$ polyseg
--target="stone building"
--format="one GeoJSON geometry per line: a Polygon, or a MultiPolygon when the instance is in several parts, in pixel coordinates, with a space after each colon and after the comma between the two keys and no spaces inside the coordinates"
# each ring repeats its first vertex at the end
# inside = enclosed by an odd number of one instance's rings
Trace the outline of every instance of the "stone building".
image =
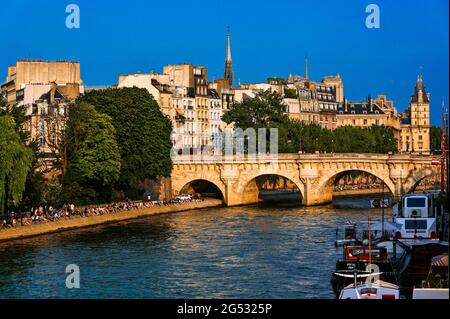
{"type": "Polygon", "coordinates": [[[430,152],[430,95],[427,91],[423,82],[422,76],[420,73],[419,75],[411,97],[408,109],[403,115],[401,119],[401,133],[399,142],[400,142],[402,152],[429,154],[430,152]]]}
{"type": "Polygon", "coordinates": [[[7,102],[7,107],[25,107],[25,115],[24,130],[29,133],[30,142],[37,141],[39,149],[39,170],[49,174],[56,173],[54,164],[59,155],[61,135],[65,122],[69,107],[84,90],[83,82],[80,77],[80,64],[76,62],[56,61],[38,61],[18,60],[15,66],[8,67],[8,74],[5,82],[1,86],[1,91],[7,102]]]}

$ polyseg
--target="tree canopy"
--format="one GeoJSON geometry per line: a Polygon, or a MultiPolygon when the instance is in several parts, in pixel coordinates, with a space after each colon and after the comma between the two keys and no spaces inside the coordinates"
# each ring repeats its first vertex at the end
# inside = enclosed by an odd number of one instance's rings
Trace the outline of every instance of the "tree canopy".
{"type": "Polygon", "coordinates": [[[254,98],[245,99],[241,102],[233,104],[230,109],[223,115],[222,120],[228,124],[233,123],[237,127],[244,129],[251,128],[255,128],[268,127],[272,124],[277,123],[282,123],[288,120],[286,113],[286,106],[283,102],[282,96],[277,93],[270,93],[266,91],[261,93],[254,98]]]}
{"type": "Polygon", "coordinates": [[[115,130],[111,122],[111,117],[96,111],[93,106],[82,102],[69,108],[69,115],[64,134],[64,142],[65,148],[63,149],[67,163],[67,172],[64,178],[64,187],[68,194],[72,197],[87,201],[102,200],[110,200],[113,185],[118,179],[120,174],[121,162],[119,148],[115,139],[115,130]]]}
{"type": "Polygon", "coordinates": [[[4,213],[9,204],[18,205],[21,200],[25,187],[27,176],[32,166],[33,156],[33,151],[28,147],[24,145],[20,135],[16,130],[16,124],[12,115],[2,115],[0,118],[0,203],[0,212],[4,213]]]}
{"type": "Polygon", "coordinates": [[[439,127],[435,126],[431,126],[430,129],[430,148],[431,152],[433,152],[440,151],[442,147],[441,142],[441,137],[442,129],[439,127]]]}
{"type": "Polygon", "coordinates": [[[88,103],[94,106],[96,110],[110,116],[115,130],[115,136],[119,147],[121,159],[121,168],[120,177],[116,187],[130,197],[138,197],[140,192],[138,184],[148,178],[153,179],[159,176],[170,176],[172,168],[170,153],[172,146],[171,140],[172,126],[170,119],[162,113],[157,103],[146,89],[135,88],[108,89],[89,92],[79,98],[76,103],[88,103]]]}
{"type": "Polygon", "coordinates": [[[235,127],[238,127],[244,130],[248,128],[278,128],[278,150],[283,153],[312,152],[318,151],[323,152],[330,152],[349,153],[353,152],[362,153],[385,153],[397,151],[397,142],[395,138],[393,128],[384,126],[373,126],[364,128],[348,126],[339,127],[333,130],[323,128],[318,125],[311,125],[289,119],[285,112],[286,108],[280,95],[276,93],[263,92],[257,97],[250,99],[245,99],[241,102],[233,105],[230,110],[223,115],[223,120],[228,123],[234,123],[235,127]]]}

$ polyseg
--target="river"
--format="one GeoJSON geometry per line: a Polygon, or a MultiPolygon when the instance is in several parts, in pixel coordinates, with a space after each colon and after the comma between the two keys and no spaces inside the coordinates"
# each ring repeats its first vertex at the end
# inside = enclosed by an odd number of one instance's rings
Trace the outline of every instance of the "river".
{"type": "MultiPolygon", "coordinates": [[[[332,205],[316,207],[293,207],[289,205],[263,205],[208,209],[156,216],[115,224],[48,235],[6,243],[0,243],[0,298],[326,298],[335,298],[329,281],[337,259],[342,255],[341,249],[334,248],[335,232],[347,220],[358,222],[360,231],[369,213],[375,220],[381,218],[381,210],[366,210],[368,197],[349,197],[336,199],[332,205]],[[67,289],[65,267],[70,264],[77,264],[80,270],[80,289],[67,289]]],[[[392,214],[387,210],[386,219],[392,214]]]]}

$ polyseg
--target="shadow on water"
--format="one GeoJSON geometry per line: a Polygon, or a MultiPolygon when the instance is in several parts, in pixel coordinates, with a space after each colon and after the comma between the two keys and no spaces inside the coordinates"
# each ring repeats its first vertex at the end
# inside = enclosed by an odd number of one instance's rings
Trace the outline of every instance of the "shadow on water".
{"type": "Polygon", "coordinates": [[[338,208],[361,209],[369,209],[370,207],[369,203],[371,199],[382,198],[391,199],[391,196],[388,194],[384,194],[381,193],[377,194],[360,195],[342,196],[338,196],[334,195],[332,203],[333,207],[338,208]]]}
{"type": "Polygon", "coordinates": [[[259,207],[263,207],[292,208],[300,207],[302,206],[301,202],[302,200],[300,192],[296,191],[261,191],[259,195],[260,200],[261,200],[258,204],[259,207]]]}

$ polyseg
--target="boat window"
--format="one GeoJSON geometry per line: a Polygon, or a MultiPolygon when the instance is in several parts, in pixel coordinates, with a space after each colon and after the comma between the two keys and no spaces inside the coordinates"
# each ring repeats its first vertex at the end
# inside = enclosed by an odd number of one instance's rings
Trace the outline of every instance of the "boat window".
{"type": "Polygon", "coordinates": [[[420,197],[410,197],[408,198],[407,199],[407,207],[426,207],[425,205],[426,201],[425,203],[426,198],[420,197]]]}
{"type": "Polygon", "coordinates": [[[370,288],[362,288],[360,291],[361,295],[376,295],[377,293],[377,288],[373,288],[374,287],[370,288]]]}
{"type": "Polygon", "coordinates": [[[427,221],[425,220],[419,220],[413,219],[415,220],[405,220],[405,229],[427,229],[427,221]]]}

